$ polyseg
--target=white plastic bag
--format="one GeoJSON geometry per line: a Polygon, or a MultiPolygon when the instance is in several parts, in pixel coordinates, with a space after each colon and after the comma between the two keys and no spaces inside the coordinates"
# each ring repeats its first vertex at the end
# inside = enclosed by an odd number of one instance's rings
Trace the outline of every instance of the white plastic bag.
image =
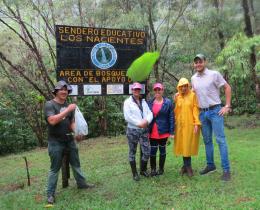
{"type": "Polygon", "coordinates": [[[77,106],[75,110],[75,136],[80,135],[88,135],[88,125],[83,115],[79,109],[78,106],[77,106]]]}

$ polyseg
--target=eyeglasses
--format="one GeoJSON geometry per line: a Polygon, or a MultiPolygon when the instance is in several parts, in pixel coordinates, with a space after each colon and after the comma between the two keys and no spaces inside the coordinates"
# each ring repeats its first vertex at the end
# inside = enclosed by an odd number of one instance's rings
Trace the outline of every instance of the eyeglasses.
{"type": "Polygon", "coordinates": [[[141,89],[137,88],[136,89],[132,89],[132,91],[141,91],[141,89]]]}

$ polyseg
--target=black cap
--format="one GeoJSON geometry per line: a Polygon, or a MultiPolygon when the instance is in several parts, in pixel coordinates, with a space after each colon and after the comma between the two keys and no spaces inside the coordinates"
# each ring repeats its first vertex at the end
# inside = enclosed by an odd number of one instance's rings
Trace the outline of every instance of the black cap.
{"type": "Polygon", "coordinates": [[[197,54],[194,58],[193,61],[194,59],[194,61],[198,58],[202,60],[206,60],[206,56],[200,53],[201,54],[197,54]]]}
{"type": "Polygon", "coordinates": [[[54,94],[57,92],[55,91],[62,89],[64,87],[66,87],[68,91],[69,95],[72,91],[72,87],[64,81],[62,80],[60,80],[60,82],[59,80],[55,86],[54,90],[51,92],[54,94]]]}

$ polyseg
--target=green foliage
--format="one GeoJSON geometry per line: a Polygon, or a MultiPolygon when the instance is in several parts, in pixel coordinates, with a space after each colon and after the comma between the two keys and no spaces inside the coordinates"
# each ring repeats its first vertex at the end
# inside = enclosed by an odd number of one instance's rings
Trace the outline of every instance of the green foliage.
{"type": "MultiPolygon", "coordinates": [[[[33,140],[36,136],[39,143],[44,144],[46,132],[42,111],[43,101],[51,97],[51,80],[54,81],[56,77],[56,62],[54,24],[76,25],[112,28],[137,29],[145,29],[148,33],[148,50],[156,48],[159,52],[165,44],[165,48],[160,57],[160,62],[158,66],[160,78],[167,87],[166,92],[168,96],[176,91],[176,81],[164,72],[166,70],[177,78],[185,77],[189,79],[193,73],[192,64],[194,55],[200,52],[205,54],[209,62],[209,69],[217,56],[218,65],[231,84],[233,93],[232,103],[236,114],[255,111],[255,100],[254,85],[250,74],[248,53],[251,46],[255,46],[258,59],[260,55],[258,36],[248,40],[242,33],[243,29],[243,15],[241,11],[241,4],[237,4],[237,0],[221,1],[223,4],[219,10],[213,6],[213,1],[194,1],[186,0],[169,1],[155,0],[149,1],[129,0],[125,1],[117,0],[105,0],[95,1],[89,0],[73,2],[68,0],[62,1],[48,1],[14,0],[0,2],[2,19],[12,27],[32,44],[20,23],[24,22],[28,29],[38,50],[42,63],[36,59],[35,51],[29,49],[27,45],[11,30],[1,23],[0,32],[1,43],[0,50],[17,67],[22,67],[22,72],[45,94],[43,96],[7,64],[3,63],[4,68],[0,67],[0,73],[5,70],[10,74],[1,74],[0,80],[0,94],[12,102],[5,109],[11,119],[17,119],[16,131],[7,132],[5,138],[21,138],[20,134],[10,135],[19,131],[20,126],[28,134],[27,138],[33,140]],[[12,89],[5,88],[1,83],[8,81],[8,77],[12,79],[16,87],[12,89]],[[4,2],[20,15],[17,22],[12,14],[4,4],[4,2]],[[233,37],[234,41],[227,44],[227,48],[220,54],[221,48],[220,43],[225,43],[233,37]],[[224,38],[220,41],[219,32],[223,32],[224,38]],[[186,9],[178,18],[181,7],[186,9]],[[151,24],[149,20],[149,10],[151,14],[151,24]],[[156,34],[151,31],[153,27],[156,34]],[[42,65],[46,68],[42,71],[42,65]],[[47,74],[51,79],[46,78],[47,74]],[[176,24],[171,26],[177,20],[176,24]]],[[[79,100],[79,105],[89,124],[90,136],[109,135],[117,135],[125,132],[125,124],[122,112],[122,105],[125,97],[112,96],[114,97],[86,97],[79,100]]],[[[260,65],[259,58],[255,68],[259,77],[260,65]]],[[[259,7],[259,2],[254,0],[255,12],[259,7]]],[[[2,125],[6,125],[6,118],[1,118],[2,125]]],[[[259,13],[254,15],[259,21],[259,13]]],[[[152,73],[150,83],[154,80],[152,73]]],[[[9,128],[3,126],[1,131],[9,128]]],[[[0,102],[5,102],[0,96],[0,102]]],[[[260,28],[257,24],[255,29],[260,28]]]]}
{"type": "MultiPolygon", "coordinates": [[[[228,80],[232,87],[233,91],[233,96],[232,103],[236,114],[240,114],[245,112],[252,113],[256,112],[256,100],[254,82],[254,77],[252,73],[252,67],[249,61],[250,53],[252,52],[252,48],[256,49],[260,49],[260,36],[255,36],[251,38],[246,37],[243,33],[238,33],[228,42],[225,48],[221,51],[216,59],[216,63],[219,65],[219,69],[227,76],[228,80]]],[[[258,58],[255,69],[258,76],[260,76],[260,72],[259,68],[260,62],[258,58]]],[[[259,57],[259,52],[257,56],[259,57]]]]}
{"type": "Polygon", "coordinates": [[[0,98],[0,120],[1,124],[0,129],[1,130],[0,137],[1,145],[0,149],[2,154],[17,152],[28,150],[36,146],[43,146],[46,144],[42,141],[45,139],[46,131],[43,116],[43,97],[39,95],[36,91],[31,89],[30,87],[25,84],[22,84],[21,79],[17,76],[15,84],[12,80],[8,81],[2,81],[1,85],[0,98]],[[16,85],[21,86],[18,89],[16,85]]]}
{"type": "Polygon", "coordinates": [[[88,137],[96,137],[102,135],[112,136],[116,136],[125,133],[125,125],[126,125],[123,114],[122,107],[125,97],[123,96],[111,96],[101,97],[97,96],[91,97],[92,96],[88,97],[80,98],[79,97],[78,104],[85,118],[88,123],[89,129],[89,133],[88,137]]]}
{"type": "MultiPolygon", "coordinates": [[[[259,49],[260,47],[260,36],[255,36],[251,38],[249,38],[245,35],[241,33],[238,33],[228,42],[226,46],[218,56],[216,59],[216,63],[221,67],[220,69],[224,72],[228,71],[230,79],[233,81],[239,79],[245,79],[251,76],[251,67],[249,62],[249,58],[250,54],[252,51],[252,47],[259,49]]],[[[260,66],[260,62],[258,59],[256,66],[260,66]]],[[[260,74],[260,70],[256,68],[259,72],[260,74]]]]}
{"type": "MultiPolygon", "coordinates": [[[[183,16],[175,25],[169,38],[169,42],[167,54],[162,54],[160,58],[165,58],[166,65],[166,69],[178,78],[185,77],[189,79],[194,72],[192,66],[194,56],[199,53],[204,53],[207,57],[208,63],[208,67],[212,69],[212,62],[221,50],[220,42],[223,41],[224,43],[234,35],[234,34],[242,30],[241,23],[243,16],[236,11],[240,11],[240,6],[236,1],[232,0],[230,1],[225,1],[223,7],[219,11],[212,5],[212,1],[191,1],[192,7],[188,7],[183,16]],[[222,41],[218,36],[218,32],[222,32],[224,36],[222,41]]],[[[158,37],[160,45],[164,41],[167,30],[167,24],[163,24],[160,30],[160,33],[158,37]]],[[[174,80],[168,77],[163,80],[174,80]]],[[[174,21],[175,16],[171,17],[174,21]]]]}
{"type": "Polygon", "coordinates": [[[16,111],[12,111],[9,109],[1,105],[0,108],[0,156],[6,154],[10,153],[14,153],[22,151],[29,150],[37,146],[37,144],[34,136],[30,128],[27,127],[27,125],[24,120],[23,116],[16,111]]]}

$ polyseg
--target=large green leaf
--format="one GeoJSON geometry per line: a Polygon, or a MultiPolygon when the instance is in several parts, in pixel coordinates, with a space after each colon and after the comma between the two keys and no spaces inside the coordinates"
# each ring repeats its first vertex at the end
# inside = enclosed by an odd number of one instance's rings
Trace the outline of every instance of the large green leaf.
{"type": "Polygon", "coordinates": [[[134,82],[138,81],[139,82],[143,81],[147,79],[154,65],[158,59],[160,55],[160,53],[158,52],[146,52],[141,56],[134,60],[130,66],[127,71],[127,76],[134,82]]]}

